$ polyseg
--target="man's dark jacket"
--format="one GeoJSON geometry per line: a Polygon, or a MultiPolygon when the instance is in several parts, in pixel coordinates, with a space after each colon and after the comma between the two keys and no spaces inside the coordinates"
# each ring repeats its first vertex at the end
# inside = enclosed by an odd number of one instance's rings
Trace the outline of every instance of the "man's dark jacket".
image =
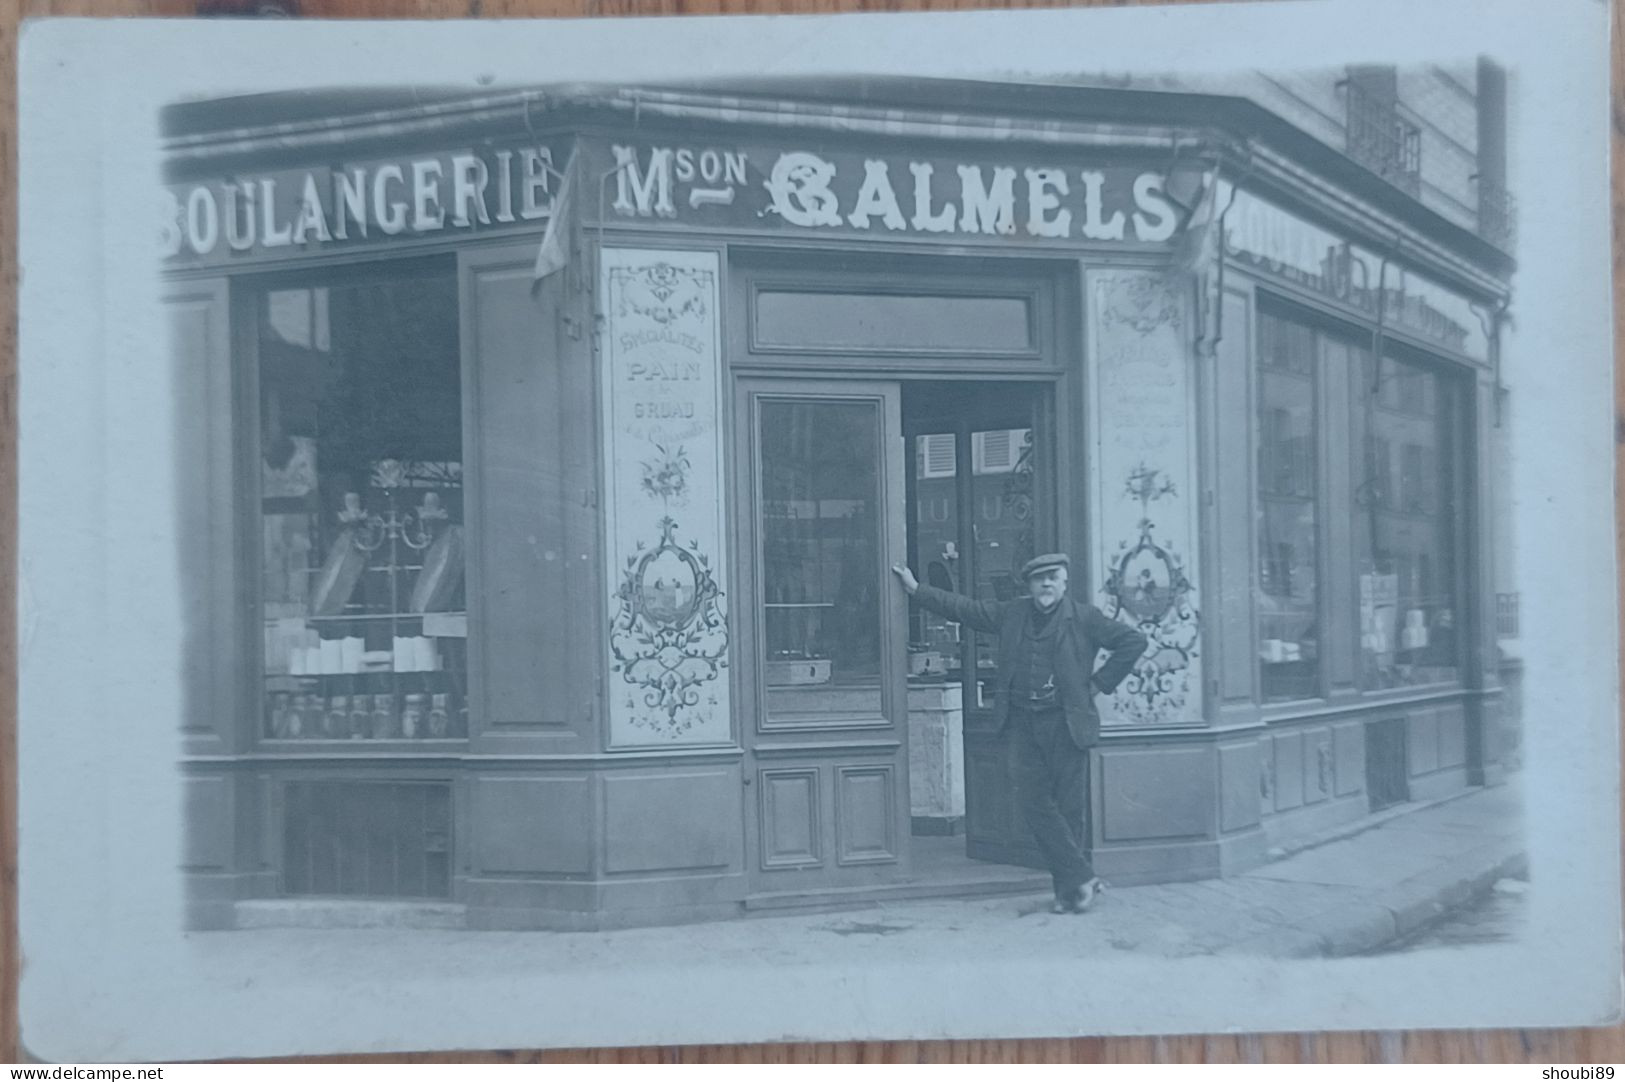
{"type": "MultiPolygon", "coordinates": [[[[1100,719],[1094,701],[1094,691],[1110,694],[1129,673],[1148,645],[1145,635],[1107,616],[1094,606],[1063,596],[1055,616],[1059,622],[1055,659],[1055,678],[1070,733],[1078,747],[1087,749],[1099,741],[1100,719]],[[1109,651],[1109,657],[1097,672],[1094,667],[1099,650],[1109,651]]],[[[994,713],[997,728],[1002,731],[1009,721],[1012,678],[1018,667],[1026,623],[1036,610],[1030,597],[1002,602],[985,602],[921,584],[912,599],[925,607],[959,623],[998,637],[996,691],[994,713]]]]}

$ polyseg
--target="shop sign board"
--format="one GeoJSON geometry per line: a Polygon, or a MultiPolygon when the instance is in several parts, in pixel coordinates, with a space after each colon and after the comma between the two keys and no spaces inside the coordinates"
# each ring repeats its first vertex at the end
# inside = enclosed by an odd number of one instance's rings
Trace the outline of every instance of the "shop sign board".
{"type": "Polygon", "coordinates": [[[551,215],[560,180],[552,148],[542,144],[492,149],[465,149],[210,178],[164,185],[159,194],[157,221],[161,256],[169,268],[218,266],[450,235],[534,228],[551,215]]]}
{"type": "Polygon", "coordinates": [[[839,151],[790,145],[715,146],[611,141],[590,146],[591,176],[601,185],[607,223],[677,224],[698,227],[917,238],[1004,238],[1013,241],[1153,245],[1168,242],[1185,222],[1186,212],[1166,194],[1164,167],[1149,161],[1136,165],[1117,158],[1092,162],[978,152],[949,157],[839,151]]]}
{"type": "Polygon", "coordinates": [[[1216,204],[1229,207],[1224,219],[1227,257],[1259,272],[1304,288],[1366,320],[1376,320],[1380,305],[1385,326],[1481,362],[1488,360],[1488,341],[1482,322],[1470,300],[1406,268],[1400,261],[1391,260],[1384,270],[1382,256],[1315,225],[1246,190],[1237,190],[1231,203],[1229,184],[1220,184],[1216,204]]]}
{"type": "MultiPolygon", "coordinates": [[[[794,146],[698,146],[595,141],[585,144],[585,184],[599,186],[582,209],[602,207],[610,222],[683,225],[704,228],[950,239],[995,238],[1014,242],[1099,243],[1132,247],[1166,244],[1184,225],[1188,212],[1167,194],[1164,167],[1156,162],[1062,160],[994,153],[945,157],[815,150],[794,146]]],[[[216,267],[448,236],[535,228],[551,215],[567,163],[563,152],[545,144],[439,150],[421,154],[207,177],[161,186],[156,214],[160,253],[169,268],[216,267]]]]}
{"type": "Polygon", "coordinates": [[[611,749],[723,744],[731,740],[723,474],[718,256],[708,252],[606,248],[599,263],[604,316],[602,379],[606,531],[609,566],[609,741],[611,749]]]}

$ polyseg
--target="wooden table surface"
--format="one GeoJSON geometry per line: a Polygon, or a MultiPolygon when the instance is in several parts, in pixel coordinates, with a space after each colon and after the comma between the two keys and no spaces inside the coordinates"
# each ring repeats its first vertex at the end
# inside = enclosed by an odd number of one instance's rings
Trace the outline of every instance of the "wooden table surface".
{"type": "MultiPolygon", "coordinates": [[[[1418,1031],[1025,1040],[912,1041],[619,1048],[560,1051],[509,1049],[472,1053],[337,1057],[332,1062],[776,1062],[809,1063],[895,1062],[1112,1062],[1272,1062],[1625,1063],[1625,1026],[1605,1029],[1418,1031]]],[[[1015,0],[468,0],[131,0],[0,0],[0,248],[0,504],[9,512],[0,519],[0,568],[16,566],[16,149],[16,37],[20,18],[42,16],[175,16],[266,13],[325,18],[571,17],[632,15],[797,13],[1079,6],[1151,6],[1134,1],[1082,0],[1073,5],[1015,0]]],[[[16,729],[15,624],[0,619],[0,659],[5,675],[0,694],[0,927],[3,970],[0,982],[0,1061],[17,1062],[16,729]]],[[[1620,88],[1625,56],[1617,28],[1624,0],[1610,0],[1616,25],[1612,61],[1612,132],[1616,372],[1625,323],[1621,268],[1625,260],[1618,227],[1625,204],[1625,95],[1620,88]]],[[[1625,396],[1616,385],[1616,471],[1625,465],[1625,396]]],[[[15,580],[0,576],[0,612],[15,612],[15,580]]],[[[1616,523],[1616,543],[1625,551],[1625,518],[1616,523]]]]}

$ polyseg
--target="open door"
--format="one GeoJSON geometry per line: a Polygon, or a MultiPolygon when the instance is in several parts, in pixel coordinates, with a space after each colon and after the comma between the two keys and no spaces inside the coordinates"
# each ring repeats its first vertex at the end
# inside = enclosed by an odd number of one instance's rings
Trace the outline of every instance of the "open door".
{"type": "MultiPolygon", "coordinates": [[[[1018,571],[1025,561],[1055,545],[1054,459],[1049,384],[1028,382],[919,381],[905,385],[903,398],[908,457],[909,558],[919,578],[928,584],[985,600],[1007,600],[1025,593],[1018,571]]],[[[997,682],[995,637],[978,633],[914,606],[910,613],[910,687],[922,691],[938,685],[957,689],[962,708],[963,822],[946,829],[964,829],[966,855],[983,861],[1043,868],[1043,863],[1018,808],[1013,744],[994,729],[992,706],[997,682]]],[[[940,833],[942,825],[916,816],[915,833],[940,833]]]]}
{"type": "Polygon", "coordinates": [[[906,598],[888,569],[904,557],[904,485],[898,385],[890,381],[742,379],[736,384],[737,491],[746,495],[738,522],[736,596],[738,691],[742,703],[746,824],[751,894],[757,901],[803,901],[827,892],[843,894],[896,881],[907,875],[906,598]]]}

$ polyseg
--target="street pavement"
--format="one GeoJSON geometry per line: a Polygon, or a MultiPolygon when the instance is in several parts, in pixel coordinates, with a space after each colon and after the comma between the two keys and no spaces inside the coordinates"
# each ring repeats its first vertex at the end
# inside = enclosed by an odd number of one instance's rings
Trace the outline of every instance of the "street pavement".
{"type": "MultiPolygon", "coordinates": [[[[58,1062],[200,1059],[422,1049],[507,1048],[833,1039],[838,1036],[1049,1036],[1090,1032],[1159,1032],[1179,1018],[1210,1018],[1208,995],[1221,1021],[1207,1028],[1317,1027],[1351,1009],[1373,1018],[1409,993],[1360,1001],[1361,981],[1322,979],[1328,957],[1400,951],[1436,932],[1439,919],[1490,891],[1525,891],[1521,815],[1516,785],[1507,784],[1398,814],[1222,880],[1113,888],[1085,915],[1052,915],[1047,894],[891,902],[836,912],[782,912],[686,925],[585,932],[496,932],[447,927],[258,927],[187,933],[181,954],[117,954],[92,991],[29,982],[25,958],[23,1041],[28,1055],[58,1062]],[[1164,982],[1139,962],[1181,958],[1164,982]],[[1282,957],[1311,959],[1303,966],[1269,965],[1282,957]],[[88,1024],[99,1016],[122,1019],[109,1029],[88,1024]]],[[[1471,971],[1435,966],[1430,954],[1419,968],[1438,1003],[1453,972],[1473,988],[1471,971]]],[[[1519,932],[1501,922],[1491,952],[1511,946],[1519,932]]],[[[1407,989],[1406,956],[1381,961],[1407,989]]],[[[1361,956],[1336,965],[1369,974],[1376,960],[1361,956]]],[[[375,903],[353,902],[353,915],[381,911],[375,903]]],[[[277,917],[276,906],[260,906],[262,922],[277,917]]],[[[454,908],[429,917],[461,918],[454,908]]]]}
{"type": "Polygon", "coordinates": [[[1400,815],[1224,879],[1107,889],[1093,910],[1079,915],[1052,915],[1046,894],[887,902],[838,912],[779,913],[689,925],[586,932],[507,932],[422,928],[258,928],[190,935],[206,956],[271,976],[281,966],[310,978],[325,970],[344,973],[396,943],[422,967],[487,973],[610,967],[623,963],[672,965],[780,962],[788,965],[905,962],[948,945],[963,959],[1100,955],[1318,957],[1367,953],[1408,935],[1491,888],[1499,880],[1524,874],[1521,808],[1515,783],[1481,790],[1400,815]]]}

